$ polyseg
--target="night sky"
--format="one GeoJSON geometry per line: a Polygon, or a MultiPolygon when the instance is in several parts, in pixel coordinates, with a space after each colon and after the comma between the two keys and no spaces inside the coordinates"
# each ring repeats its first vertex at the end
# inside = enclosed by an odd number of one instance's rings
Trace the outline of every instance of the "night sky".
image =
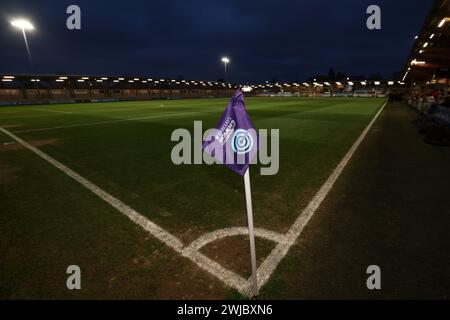
{"type": "Polygon", "coordinates": [[[37,29],[28,35],[36,72],[48,74],[59,73],[101,75],[120,75],[215,80],[223,77],[223,65],[219,60],[224,54],[231,58],[229,80],[236,83],[259,82],[274,79],[281,81],[301,81],[316,74],[327,74],[330,67],[347,74],[369,76],[379,73],[385,78],[390,78],[393,73],[401,70],[414,41],[414,37],[419,31],[432,5],[432,0],[382,0],[374,1],[358,0],[326,1],[322,0],[286,1],[184,0],[109,1],[61,0],[0,0],[0,73],[30,73],[22,34],[8,23],[10,19],[16,17],[25,17],[31,19],[37,29]],[[72,32],[66,28],[66,7],[72,4],[80,6],[82,13],[82,30],[72,32]],[[382,12],[382,30],[371,31],[366,28],[366,8],[372,4],[380,5],[382,12]]]}

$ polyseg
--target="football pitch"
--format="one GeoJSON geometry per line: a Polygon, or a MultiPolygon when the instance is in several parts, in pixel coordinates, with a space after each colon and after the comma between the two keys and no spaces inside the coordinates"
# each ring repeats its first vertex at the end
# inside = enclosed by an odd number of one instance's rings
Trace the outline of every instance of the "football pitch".
{"type": "MultiPolygon", "coordinates": [[[[0,298],[65,298],[218,299],[245,298],[249,287],[250,267],[243,178],[221,165],[174,165],[171,160],[171,152],[176,143],[170,140],[174,129],[184,128],[193,133],[194,121],[202,121],[204,130],[215,126],[229,99],[198,99],[194,100],[172,100],[0,107],[0,280],[0,298]],[[80,266],[82,274],[82,290],[68,290],[66,268],[71,265],[80,266]]],[[[260,298],[276,298],[280,287],[272,278],[296,237],[289,237],[291,228],[383,105],[385,99],[371,98],[246,98],[248,112],[257,129],[280,129],[280,163],[278,175],[260,176],[257,164],[251,166],[254,219],[256,230],[256,248],[262,283],[260,298]],[[273,255],[281,258],[275,263],[269,259],[273,255]]]]}

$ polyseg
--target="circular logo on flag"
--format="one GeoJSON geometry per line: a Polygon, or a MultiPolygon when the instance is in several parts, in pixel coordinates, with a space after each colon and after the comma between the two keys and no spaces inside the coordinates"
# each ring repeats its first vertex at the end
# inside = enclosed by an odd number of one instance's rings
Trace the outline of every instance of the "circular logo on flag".
{"type": "Polygon", "coordinates": [[[253,145],[253,137],[247,132],[248,131],[243,129],[239,129],[235,131],[231,140],[231,143],[233,151],[238,154],[245,154],[249,152],[252,149],[253,145]]]}

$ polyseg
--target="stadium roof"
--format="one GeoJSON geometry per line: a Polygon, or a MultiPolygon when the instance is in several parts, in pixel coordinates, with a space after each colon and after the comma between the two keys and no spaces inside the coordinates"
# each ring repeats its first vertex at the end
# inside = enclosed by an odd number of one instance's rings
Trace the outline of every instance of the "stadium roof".
{"type": "Polygon", "coordinates": [[[435,0],[431,11],[426,19],[424,24],[411,52],[407,59],[404,71],[403,81],[430,81],[436,78],[448,78],[448,72],[450,65],[450,0],[435,0]]]}

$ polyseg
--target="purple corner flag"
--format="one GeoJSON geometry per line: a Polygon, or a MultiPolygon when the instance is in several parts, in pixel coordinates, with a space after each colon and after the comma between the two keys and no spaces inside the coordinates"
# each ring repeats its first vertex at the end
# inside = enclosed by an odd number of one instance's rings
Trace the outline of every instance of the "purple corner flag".
{"type": "Polygon", "coordinates": [[[238,89],[234,94],[216,126],[207,136],[203,145],[203,150],[215,159],[217,163],[223,164],[240,175],[244,175],[258,150],[258,137],[256,131],[252,122],[246,111],[244,99],[242,92],[238,89]]]}

